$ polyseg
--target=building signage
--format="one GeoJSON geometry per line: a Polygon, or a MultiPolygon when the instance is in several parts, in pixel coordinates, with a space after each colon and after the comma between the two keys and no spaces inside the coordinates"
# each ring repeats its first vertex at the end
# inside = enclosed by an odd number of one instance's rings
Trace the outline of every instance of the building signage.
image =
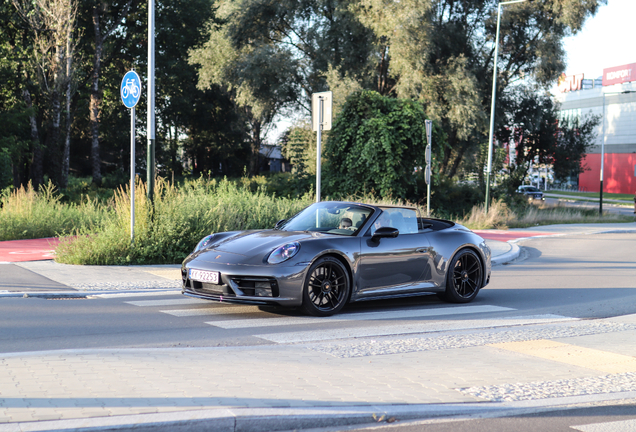
{"type": "Polygon", "coordinates": [[[629,82],[636,81],[636,63],[632,64],[608,68],[603,70],[603,86],[607,86],[629,82]]]}
{"type": "Polygon", "coordinates": [[[560,92],[564,93],[572,91],[580,90],[582,89],[582,85],[584,78],[584,73],[575,75],[567,76],[563,74],[559,77],[558,86],[560,92]]]}

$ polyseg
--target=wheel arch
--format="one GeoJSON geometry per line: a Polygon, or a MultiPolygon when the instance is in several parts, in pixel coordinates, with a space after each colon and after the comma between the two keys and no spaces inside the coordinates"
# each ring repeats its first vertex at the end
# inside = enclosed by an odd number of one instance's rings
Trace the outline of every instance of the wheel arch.
{"type": "MultiPolygon", "coordinates": [[[[344,267],[346,271],[349,278],[349,293],[347,298],[346,303],[349,303],[353,290],[354,279],[353,278],[353,271],[351,265],[346,257],[342,254],[336,251],[326,251],[326,252],[315,257],[312,261],[309,267],[311,267],[318,259],[326,257],[331,257],[337,259],[344,267]]],[[[309,275],[305,276],[309,278],[309,275]]]]}
{"type": "Polygon", "coordinates": [[[452,262],[457,255],[463,250],[467,249],[471,250],[476,253],[480,263],[482,271],[482,277],[481,284],[479,289],[483,288],[486,284],[486,280],[487,276],[486,274],[487,270],[486,267],[486,263],[481,251],[479,248],[472,244],[465,244],[455,250],[449,262],[452,262]]]}

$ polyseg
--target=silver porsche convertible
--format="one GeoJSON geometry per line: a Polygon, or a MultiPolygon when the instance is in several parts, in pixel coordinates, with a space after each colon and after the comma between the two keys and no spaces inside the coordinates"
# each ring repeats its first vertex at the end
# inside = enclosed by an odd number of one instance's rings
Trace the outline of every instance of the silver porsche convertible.
{"type": "Polygon", "coordinates": [[[411,207],[380,206],[357,203],[327,201],[311,205],[289,219],[279,221],[273,229],[225,232],[204,237],[182,264],[183,295],[224,302],[301,307],[306,313],[317,316],[327,316],[337,313],[349,302],[383,299],[435,293],[445,301],[460,303],[470,302],[489,281],[491,272],[491,252],[483,239],[465,227],[446,220],[418,217],[417,210],[411,207]]]}

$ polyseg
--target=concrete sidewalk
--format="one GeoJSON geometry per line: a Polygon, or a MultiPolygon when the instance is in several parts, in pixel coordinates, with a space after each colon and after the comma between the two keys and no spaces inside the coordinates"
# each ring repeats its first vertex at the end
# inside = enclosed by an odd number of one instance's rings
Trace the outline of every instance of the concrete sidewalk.
{"type": "MultiPolygon", "coordinates": [[[[121,430],[168,431],[275,431],[449,416],[500,415],[613,400],[636,402],[636,315],[594,320],[580,320],[556,315],[518,316],[512,311],[506,315],[482,319],[442,319],[426,321],[421,331],[388,336],[350,337],[345,334],[322,341],[302,342],[268,342],[252,346],[207,348],[156,348],[67,350],[0,354],[0,432],[60,430],[111,431],[121,430]]],[[[178,290],[178,266],[94,267],[67,266],[45,261],[19,264],[19,266],[86,293],[148,290],[152,284],[167,284],[159,290],[178,290]]],[[[624,224],[542,226],[516,231],[510,242],[490,242],[494,257],[513,259],[516,242],[532,236],[636,232],[636,223],[624,224]]]]}
{"type": "Polygon", "coordinates": [[[537,323],[519,326],[511,317],[505,326],[379,338],[336,339],[327,342],[214,348],[75,350],[0,354],[0,431],[83,430],[134,430],[269,431],[366,423],[393,417],[398,420],[477,413],[494,413],[515,408],[542,408],[636,397],[636,315],[590,322],[553,317],[537,317],[537,323]]]}

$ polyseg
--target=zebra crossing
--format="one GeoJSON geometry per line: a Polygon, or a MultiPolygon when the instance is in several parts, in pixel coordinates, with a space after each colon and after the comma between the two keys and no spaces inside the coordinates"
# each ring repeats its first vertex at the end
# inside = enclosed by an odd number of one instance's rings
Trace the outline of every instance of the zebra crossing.
{"type": "Polygon", "coordinates": [[[320,318],[295,314],[284,309],[273,311],[263,310],[257,306],[220,304],[192,298],[160,299],[124,301],[128,305],[146,308],[159,308],[157,312],[181,318],[192,317],[201,317],[206,325],[228,330],[251,329],[257,333],[253,336],[278,344],[318,342],[342,339],[366,337],[414,334],[541,324],[572,320],[576,319],[557,315],[521,316],[497,316],[497,314],[515,312],[514,308],[491,305],[448,305],[413,307],[387,310],[363,312],[344,312],[333,316],[320,318]],[[329,325],[334,323],[347,325],[329,325]]]}

